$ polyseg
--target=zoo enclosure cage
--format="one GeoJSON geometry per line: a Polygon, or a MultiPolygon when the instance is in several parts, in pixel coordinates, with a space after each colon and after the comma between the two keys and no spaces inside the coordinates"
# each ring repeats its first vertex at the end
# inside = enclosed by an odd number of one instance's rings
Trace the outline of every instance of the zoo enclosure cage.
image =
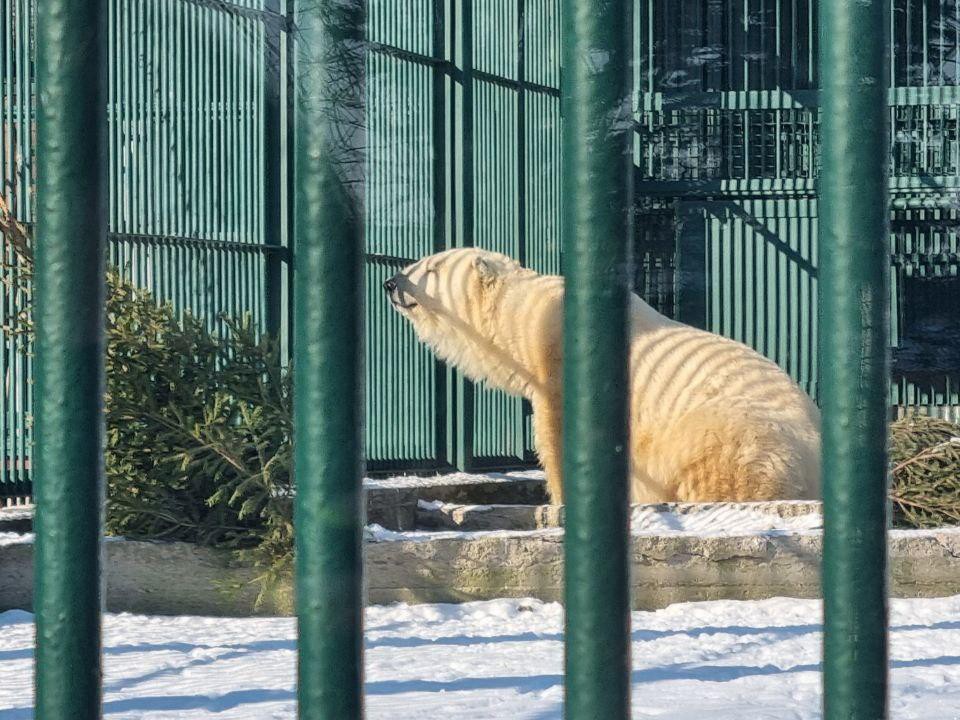
{"type": "MultiPolygon", "coordinates": [[[[507,467],[533,461],[529,412],[521,401],[471,385],[437,363],[377,292],[382,280],[412,258],[447,247],[475,244],[505,252],[544,272],[559,272],[560,85],[559,0],[371,0],[368,20],[369,194],[367,237],[367,449],[371,470],[507,467]]],[[[665,313],[749,343],[785,367],[810,392],[816,395],[818,99],[816,2],[802,0],[638,0],[634,9],[637,224],[635,288],[665,313]]],[[[288,336],[290,180],[289,10],[277,0],[111,0],[110,11],[111,260],[159,298],[206,317],[247,312],[266,329],[288,336]]],[[[888,25],[893,53],[890,74],[892,230],[891,234],[894,370],[891,394],[897,408],[955,415],[960,404],[960,359],[943,348],[960,347],[960,311],[957,304],[960,137],[958,131],[960,4],[955,0],[892,0],[888,25]]],[[[2,0],[0,176],[3,194],[21,221],[34,220],[34,10],[32,0],[2,0]]],[[[4,390],[0,416],[0,497],[30,495],[31,361],[21,340],[4,335],[0,364],[4,390]]],[[[21,311],[5,246],[4,324],[21,311]]]]}
{"type": "MultiPolygon", "coordinates": [[[[102,712],[102,379],[105,347],[102,278],[108,222],[105,22],[109,0],[46,0],[38,6],[38,80],[42,86],[38,128],[38,251],[36,256],[37,498],[35,557],[35,699],[38,718],[100,717],[102,712]]],[[[295,225],[298,277],[295,287],[294,469],[299,480],[295,512],[298,718],[363,718],[362,394],[363,224],[357,122],[365,115],[365,3],[322,0],[297,6],[295,225]]],[[[824,522],[822,567],[824,596],[823,713],[826,718],[878,718],[887,716],[888,676],[886,544],[889,322],[887,140],[885,3],[865,0],[823,3],[823,56],[822,291],[824,522]]],[[[564,59],[570,74],[563,89],[565,169],[562,232],[569,256],[565,305],[565,528],[564,715],[572,720],[597,717],[624,718],[630,715],[629,528],[624,394],[627,369],[628,282],[621,272],[629,257],[633,128],[625,119],[633,51],[625,31],[632,3],[564,0],[564,59]]]]}

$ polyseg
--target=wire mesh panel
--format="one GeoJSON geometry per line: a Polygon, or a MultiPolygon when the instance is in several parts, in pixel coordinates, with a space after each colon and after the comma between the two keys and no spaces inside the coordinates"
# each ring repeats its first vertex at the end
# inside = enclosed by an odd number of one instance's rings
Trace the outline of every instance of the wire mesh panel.
{"type": "Polygon", "coordinates": [[[35,93],[32,44],[35,20],[33,4],[27,0],[3,0],[3,14],[0,18],[0,62],[2,66],[2,101],[0,107],[2,122],[2,147],[0,151],[0,174],[3,195],[15,217],[24,222],[32,220],[33,210],[35,171],[33,149],[35,137],[35,93]]]}
{"type": "MultiPolygon", "coordinates": [[[[636,51],[640,69],[637,79],[637,159],[639,188],[646,192],[681,195],[729,192],[758,195],[791,192],[812,194],[820,160],[818,148],[817,3],[812,0],[641,0],[637,5],[636,51]]],[[[957,128],[958,43],[960,20],[957,0],[895,0],[890,7],[889,31],[892,43],[892,60],[889,79],[892,135],[892,188],[912,191],[955,188],[960,151],[957,128]]]]}
{"type": "Polygon", "coordinates": [[[890,70],[892,86],[918,86],[922,87],[955,86],[960,82],[960,56],[960,4],[955,0],[890,0],[892,46],[890,70]]]}
{"type": "Polygon", "coordinates": [[[673,207],[641,207],[636,215],[634,227],[633,272],[632,289],[657,311],[671,318],[677,317],[677,273],[676,252],[678,225],[673,207]]]}
{"type": "MultiPolygon", "coordinates": [[[[815,99],[809,91],[816,87],[816,5],[808,0],[686,0],[676,3],[660,0],[641,0],[636,7],[637,94],[637,157],[639,188],[650,191],[659,182],[686,192],[723,187],[718,181],[738,181],[812,178],[814,171],[813,140],[816,118],[815,99]]],[[[777,186],[768,183],[764,187],[768,192],[777,186]]]]}
{"type": "MultiPolygon", "coordinates": [[[[561,274],[560,217],[560,182],[561,178],[559,89],[560,81],[560,46],[559,3],[554,0],[524,0],[523,5],[518,74],[523,80],[518,99],[522,133],[518,172],[520,183],[519,206],[522,224],[519,229],[524,245],[524,261],[527,266],[546,274],[561,274]]],[[[534,449],[532,415],[524,404],[524,449],[527,455],[534,449]]]]}
{"type": "MultiPolygon", "coordinates": [[[[641,69],[637,79],[637,176],[639,193],[679,202],[675,220],[680,238],[678,306],[682,318],[753,345],[786,368],[807,390],[816,393],[815,305],[817,212],[813,198],[820,165],[817,3],[812,0],[640,0],[636,12],[636,46],[641,69]]],[[[889,83],[891,135],[890,186],[896,202],[906,207],[924,205],[944,208],[936,221],[916,209],[894,217],[894,238],[948,237],[955,233],[960,151],[958,73],[960,18],[957,0],[893,0],[887,25],[892,49],[889,83]]],[[[952,266],[938,251],[907,256],[892,246],[893,280],[891,295],[901,314],[894,318],[894,337],[910,338],[923,324],[924,311],[943,325],[959,311],[940,307],[938,297],[952,297],[949,281],[912,282],[913,275],[950,276],[952,266]]],[[[960,359],[950,369],[944,356],[940,367],[925,373],[894,364],[892,399],[901,410],[918,409],[943,414],[956,404],[956,381],[949,379],[960,372],[960,359]]]]}
{"type": "Polygon", "coordinates": [[[723,201],[691,204],[686,210],[680,245],[680,265],[684,265],[689,256],[701,255],[704,278],[702,325],[709,330],[748,344],[779,364],[810,394],[816,395],[817,279],[816,204],[808,198],[782,201],[763,200],[723,201]]]}
{"type": "MultiPolygon", "coordinates": [[[[520,96],[522,92],[518,84],[520,69],[520,7],[517,0],[498,0],[494,2],[472,4],[473,47],[472,70],[473,186],[475,190],[473,240],[475,245],[523,260],[525,244],[520,225],[520,178],[523,127],[520,115],[520,96]]],[[[473,398],[473,451],[476,460],[512,458],[522,462],[526,451],[522,400],[480,386],[476,388],[473,398]]]]}
{"type": "Polygon", "coordinates": [[[258,15],[211,5],[173,0],[115,0],[111,9],[111,78],[112,186],[111,227],[116,234],[200,238],[228,242],[256,242],[262,235],[263,119],[263,22],[258,15]]]}
{"type": "MultiPolygon", "coordinates": [[[[559,4],[541,0],[502,0],[492,3],[472,3],[473,53],[470,80],[472,84],[472,185],[475,190],[472,237],[475,245],[507,254],[542,273],[560,272],[559,217],[560,156],[559,151],[559,4]]],[[[531,413],[527,402],[479,387],[473,395],[473,462],[479,465],[529,462],[533,457],[531,413]]]]}
{"type": "MultiPolygon", "coordinates": [[[[453,1],[417,2],[399,14],[393,1],[381,0],[370,5],[370,126],[368,236],[368,279],[377,285],[406,263],[440,249],[473,245],[502,252],[544,272],[559,272],[559,83],[558,6],[555,1],[506,0],[494,4],[453,1]]],[[[448,377],[396,316],[380,293],[370,290],[368,314],[368,441],[372,469],[503,466],[529,462],[533,460],[529,409],[522,400],[469,383],[457,375],[448,377]]]]}
{"type": "Polygon", "coordinates": [[[920,412],[960,421],[960,276],[960,212],[955,209],[896,210],[891,221],[892,277],[892,366],[893,374],[892,401],[900,414],[920,412]]]}
{"type": "Polygon", "coordinates": [[[23,499],[30,495],[32,432],[32,364],[30,360],[33,345],[28,336],[21,332],[20,320],[28,310],[27,281],[24,275],[22,261],[12,248],[5,244],[2,254],[2,314],[3,338],[0,350],[0,377],[3,383],[3,394],[0,408],[0,506],[4,496],[23,499]]]}

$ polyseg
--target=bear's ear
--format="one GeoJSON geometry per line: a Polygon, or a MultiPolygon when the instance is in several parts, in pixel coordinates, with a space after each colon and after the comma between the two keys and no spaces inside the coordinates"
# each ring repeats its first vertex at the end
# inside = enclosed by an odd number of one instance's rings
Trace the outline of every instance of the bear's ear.
{"type": "Polygon", "coordinates": [[[493,266],[488,260],[479,255],[474,257],[473,262],[474,267],[482,280],[487,281],[494,279],[496,275],[496,272],[493,266]]]}

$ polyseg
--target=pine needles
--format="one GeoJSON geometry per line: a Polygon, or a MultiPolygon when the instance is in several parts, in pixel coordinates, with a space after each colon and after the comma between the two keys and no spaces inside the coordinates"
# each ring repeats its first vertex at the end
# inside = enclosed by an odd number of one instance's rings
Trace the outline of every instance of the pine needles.
{"type": "Polygon", "coordinates": [[[903,527],[925,528],[960,524],[960,426],[940,419],[921,416],[911,416],[891,424],[890,451],[892,471],[892,485],[891,496],[894,512],[894,524],[903,527]]]}
{"type": "MultiPolygon", "coordinates": [[[[291,569],[293,547],[292,415],[290,375],[283,367],[276,342],[261,335],[248,318],[221,318],[219,333],[188,313],[180,315],[125,279],[115,268],[107,271],[107,337],[105,406],[107,503],[105,519],[107,533],[134,538],[180,540],[230,549],[260,569],[261,598],[291,569]]],[[[28,340],[33,332],[29,311],[33,256],[30,232],[9,214],[0,197],[0,234],[4,236],[6,273],[22,309],[4,319],[4,333],[28,340]]]]}

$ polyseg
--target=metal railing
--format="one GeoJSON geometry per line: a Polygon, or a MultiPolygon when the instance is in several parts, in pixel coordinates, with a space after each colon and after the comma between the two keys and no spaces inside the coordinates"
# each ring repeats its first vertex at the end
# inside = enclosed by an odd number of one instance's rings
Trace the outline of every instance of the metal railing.
{"type": "Polygon", "coordinates": [[[886,3],[880,0],[820,0],[820,70],[823,89],[823,164],[819,190],[822,234],[820,272],[821,322],[819,328],[821,392],[823,419],[823,475],[824,541],[822,578],[824,599],[824,720],[882,718],[887,716],[888,642],[886,533],[887,529],[887,444],[889,356],[889,203],[887,182],[889,123],[885,82],[890,58],[885,39],[886,3]]]}
{"type": "MultiPolygon", "coordinates": [[[[292,129],[288,75],[293,24],[279,0],[110,0],[109,12],[110,259],[160,299],[208,318],[249,312],[266,329],[284,328],[289,314],[289,147],[292,129]]],[[[448,247],[473,244],[506,252],[540,271],[555,273],[560,265],[559,0],[510,0],[494,13],[477,4],[431,0],[398,1],[372,0],[368,24],[370,125],[367,283],[376,287],[392,272],[382,256],[415,257],[448,247]]],[[[673,273],[671,265],[686,265],[694,210],[705,233],[696,252],[735,245],[740,235],[775,234],[780,244],[807,248],[800,285],[815,283],[817,209],[796,224],[779,213],[716,215],[707,204],[739,210],[746,203],[813,200],[820,163],[816,3],[809,0],[705,0],[677,5],[671,0],[637,0],[634,5],[636,188],[644,200],[655,195],[673,220],[643,214],[636,236],[641,271],[634,289],[671,315],[674,291],[690,295],[690,278],[673,273]],[[659,246],[655,257],[646,252],[652,239],[659,246]]],[[[450,376],[378,294],[367,303],[367,462],[371,472],[499,468],[535,462],[529,413],[521,401],[450,376]]],[[[957,51],[960,5],[956,0],[890,2],[886,29],[895,57],[886,81],[892,123],[890,188],[897,206],[956,208],[960,191],[960,129],[957,51]]],[[[33,78],[34,0],[1,0],[0,5],[0,174],[1,190],[22,222],[34,218],[36,92],[33,78]]],[[[6,502],[32,493],[32,360],[22,337],[0,343],[0,494],[6,502]]],[[[813,336],[791,322],[774,328],[746,303],[720,309],[734,315],[734,330],[711,318],[712,299],[698,299],[709,329],[743,340],[779,363],[815,394],[813,336]],[[736,335],[736,324],[763,325],[767,334],[736,335]]],[[[957,368],[921,383],[894,373],[891,395],[901,409],[958,416],[957,368]]],[[[960,235],[957,222],[932,224],[914,212],[911,232],[960,235]]],[[[790,291],[782,300],[786,313],[818,313],[807,295],[790,291]]],[[[744,283],[794,283],[789,274],[746,277],[744,283]]],[[[23,309],[11,293],[2,293],[5,320],[23,309]]],[[[893,252],[894,282],[910,268],[893,252]]],[[[726,280],[703,267],[715,289],[726,280]]],[[[960,263],[947,259],[943,271],[957,274],[960,263]]],[[[765,260],[757,254],[744,260],[758,269],[765,260]]]]}
{"type": "MultiPolygon", "coordinates": [[[[100,499],[102,495],[103,260],[107,235],[106,166],[106,0],[43,0],[38,18],[39,69],[37,303],[37,717],[41,720],[99,718],[101,701],[100,499]]],[[[310,282],[295,281],[296,350],[295,421],[298,492],[296,514],[299,715],[303,718],[359,719],[363,714],[361,505],[362,433],[362,180],[359,168],[363,120],[362,1],[316,0],[298,7],[297,84],[296,273],[310,282]]],[[[563,231],[569,252],[567,271],[564,464],[567,484],[566,717],[623,720],[629,715],[629,624],[626,498],[625,336],[630,202],[629,44],[625,33],[630,1],[565,0],[564,183],[563,231]]],[[[888,116],[885,95],[884,3],[835,1],[822,4],[824,105],[827,119],[821,194],[826,222],[822,277],[825,489],[825,717],[830,718],[885,718],[887,677],[885,532],[888,210],[885,162],[888,116]]]]}
{"type": "Polygon", "coordinates": [[[37,232],[42,241],[35,244],[35,431],[34,460],[36,512],[35,516],[36,716],[41,720],[100,717],[102,699],[101,607],[101,541],[104,488],[103,468],[105,325],[105,259],[108,215],[106,98],[107,94],[107,1],[52,0],[38,4],[37,15],[37,83],[39,87],[37,117],[37,232]]]}

